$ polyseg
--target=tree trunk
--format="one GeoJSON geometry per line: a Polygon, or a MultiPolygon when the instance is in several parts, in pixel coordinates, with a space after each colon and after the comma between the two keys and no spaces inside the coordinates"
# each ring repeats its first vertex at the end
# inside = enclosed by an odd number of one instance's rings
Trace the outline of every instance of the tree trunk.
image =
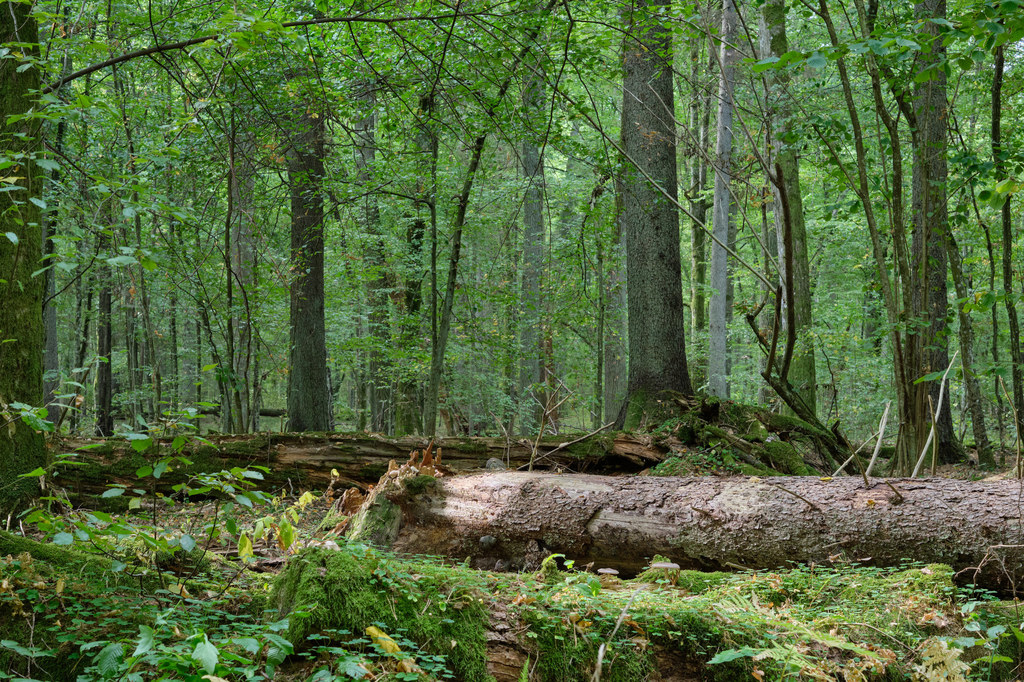
{"type": "MultiPolygon", "coordinates": [[[[780,311],[780,331],[784,333],[793,325],[795,344],[787,378],[812,413],[816,413],[816,375],[814,345],[811,334],[812,314],[812,301],[807,243],[798,161],[795,149],[783,141],[788,134],[791,109],[788,90],[789,78],[785,70],[769,70],[767,95],[771,134],[768,175],[773,177],[772,188],[774,197],[773,208],[776,230],[782,238],[778,240],[778,261],[783,299],[780,311]]],[[[761,58],[779,57],[789,51],[785,17],[786,9],[784,0],[768,0],[762,7],[762,17],[766,30],[761,32],[761,58]]]]}
{"type": "MultiPolygon", "coordinates": [[[[243,124],[233,130],[234,140],[233,169],[234,181],[231,186],[235,192],[231,240],[231,273],[233,281],[237,286],[241,303],[237,301],[230,314],[234,333],[232,366],[235,374],[235,384],[232,392],[240,430],[246,432],[258,430],[259,422],[254,400],[258,379],[253,371],[254,357],[253,306],[256,302],[257,280],[256,245],[254,233],[255,214],[256,168],[254,156],[257,147],[255,133],[243,124]]],[[[232,125],[240,125],[233,116],[232,125]]]]}
{"type": "MultiPolygon", "coordinates": [[[[415,215],[411,220],[406,235],[407,254],[404,287],[404,316],[400,326],[402,348],[409,353],[413,347],[422,346],[420,317],[423,303],[422,293],[425,273],[423,266],[423,245],[428,229],[427,210],[433,215],[434,187],[430,180],[435,174],[437,154],[437,141],[432,121],[435,104],[430,94],[420,97],[421,118],[417,122],[415,141],[417,154],[416,197],[413,208],[415,215]]],[[[404,368],[399,374],[395,398],[395,436],[423,433],[423,423],[421,378],[417,366],[404,368]]]]}
{"type": "MultiPolygon", "coordinates": [[[[543,361],[542,320],[543,302],[541,296],[541,285],[545,274],[543,261],[545,240],[544,201],[545,184],[544,161],[540,146],[535,139],[527,138],[522,143],[522,172],[526,187],[523,202],[523,235],[521,281],[521,311],[519,316],[520,346],[519,388],[518,395],[520,432],[525,435],[535,435],[540,427],[545,401],[542,375],[543,361]]],[[[526,117],[535,119],[543,104],[544,96],[543,79],[532,72],[526,79],[523,96],[523,106],[526,117]]],[[[532,121],[528,120],[525,126],[528,135],[534,135],[532,121]]]]}
{"type": "Polygon", "coordinates": [[[0,5],[0,43],[20,43],[28,54],[24,60],[7,55],[0,63],[0,143],[13,158],[25,159],[5,172],[18,178],[18,189],[0,194],[0,287],[4,302],[0,307],[0,341],[4,342],[0,356],[0,423],[4,426],[0,439],[0,524],[9,522],[8,515],[39,494],[39,479],[18,477],[46,464],[46,456],[42,435],[22,420],[17,410],[9,408],[10,403],[20,402],[36,408],[43,405],[43,278],[31,276],[38,267],[42,249],[40,208],[31,200],[41,201],[43,184],[42,171],[31,159],[42,146],[39,135],[40,119],[31,116],[15,120],[32,109],[40,82],[40,72],[33,60],[38,58],[36,21],[29,3],[7,2],[0,5]]]}
{"type": "MultiPolygon", "coordinates": [[[[948,133],[946,85],[946,74],[938,65],[946,54],[938,28],[930,19],[945,19],[946,0],[923,0],[915,5],[915,14],[934,41],[930,49],[919,54],[917,69],[931,69],[932,78],[916,86],[914,106],[916,123],[912,188],[913,229],[911,267],[912,319],[921,321],[911,338],[916,347],[917,365],[910,368],[914,380],[929,374],[942,373],[948,365],[947,338],[947,267],[946,246],[948,229],[946,137],[948,133]]],[[[914,386],[914,418],[918,451],[922,448],[928,435],[933,412],[939,409],[940,380],[930,380],[914,386]]],[[[947,391],[935,428],[939,462],[952,464],[963,457],[952,426],[951,392],[947,391]]]]}
{"type": "MultiPolygon", "coordinates": [[[[340,475],[336,488],[355,486],[368,490],[387,472],[390,461],[407,462],[411,451],[425,449],[431,440],[423,437],[386,438],[375,434],[268,434],[208,436],[205,443],[196,442],[183,451],[195,464],[161,478],[159,482],[165,492],[181,480],[175,476],[257,465],[270,468],[259,485],[268,492],[288,486],[297,490],[325,490],[331,482],[333,469],[340,475]]],[[[649,438],[618,433],[612,438],[598,435],[564,447],[573,438],[544,437],[538,445],[536,456],[528,440],[510,442],[502,438],[435,438],[434,457],[440,454],[442,467],[456,474],[496,468],[526,469],[532,457],[536,469],[614,474],[637,473],[668,458],[672,446],[652,443],[649,438]]],[[[125,440],[109,439],[68,438],[56,442],[61,451],[79,450],[75,465],[61,468],[58,484],[77,494],[101,495],[112,483],[137,485],[136,469],[152,459],[152,452],[140,456],[125,440]]],[[[171,443],[169,438],[159,441],[166,448],[171,443]]]]}
{"type": "MultiPolygon", "coordinates": [[[[703,41],[694,40],[690,47],[692,97],[689,109],[690,140],[694,150],[689,159],[689,208],[691,215],[691,334],[703,331],[706,325],[706,280],[707,276],[705,222],[707,210],[707,203],[703,196],[707,181],[707,158],[709,142],[710,94],[708,85],[700,80],[700,66],[703,41]]],[[[708,41],[709,49],[713,49],[713,44],[708,41]]]]}
{"type": "Polygon", "coordinates": [[[712,221],[715,240],[711,247],[711,284],[712,290],[709,314],[710,337],[709,344],[708,386],[711,394],[723,399],[729,398],[727,323],[728,256],[724,245],[728,244],[731,168],[733,99],[735,75],[735,63],[738,57],[735,45],[738,28],[738,18],[735,0],[724,0],[720,51],[720,76],[716,139],[715,176],[712,221]]]}
{"type": "MultiPolygon", "coordinates": [[[[1019,322],[1015,299],[1013,295],[1013,262],[1012,257],[1015,240],[1012,228],[1011,200],[1013,194],[1007,194],[1001,210],[1003,287],[1005,292],[1004,301],[1007,310],[1012,374],[1012,392],[1013,406],[1016,413],[1015,431],[1019,440],[1024,439],[1024,374],[1024,355],[1021,351],[1019,322]]],[[[991,130],[992,148],[996,180],[1001,181],[1007,178],[1006,155],[1002,145],[1001,123],[1002,115],[1002,88],[1005,63],[1004,46],[999,46],[996,50],[993,89],[991,130]]]]}
{"type": "Polygon", "coordinates": [[[984,399],[978,377],[974,369],[974,329],[970,313],[964,311],[964,302],[968,299],[969,293],[962,266],[962,261],[955,238],[951,232],[947,234],[947,247],[951,272],[958,299],[956,306],[960,327],[958,335],[964,382],[978,457],[978,464],[985,468],[993,468],[995,464],[991,444],[989,440],[985,423],[984,399]]]}
{"type": "MultiPolygon", "coordinates": [[[[95,380],[96,422],[96,435],[103,437],[113,435],[112,398],[113,394],[112,355],[112,300],[111,285],[112,275],[111,268],[105,263],[100,263],[97,277],[99,284],[97,326],[97,366],[95,380]]],[[[96,247],[101,259],[109,258],[109,236],[102,230],[97,237],[96,247]]]]}
{"type": "Polygon", "coordinates": [[[828,563],[842,557],[881,566],[895,566],[908,559],[928,563],[947,563],[957,570],[981,566],[980,572],[969,570],[960,577],[987,587],[1005,588],[1024,576],[1024,551],[1018,543],[1018,481],[979,482],[939,479],[894,479],[868,487],[855,476],[826,480],[813,477],[790,477],[777,479],[563,476],[542,473],[510,472],[439,478],[416,495],[403,485],[383,484],[382,494],[403,509],[405,522],[391,540],[393,548],[401,552],[439,554],[463,559],[471,556],[477,567],[492,567],[499,558],[522,566],[559,552],[581,564],[590,562],[634,575],[657,553],[686,568],[707,570],[729,568],[771,569],[798,563],[828,563]],[[487,535],[496,541],[480,542],[487,535]]]}
{"type": "Polygon", "coordinates": [[[666,389],[693,394],[685,354],[686,315],[683,306],[678,215],[676,207],[677,181],[671,33],[664,23],[669,4],[667,0],[637,0],[624,13],[626,35],[623,46],[622,149],[632,167],[623,182],[621,224],[626,243],[627,265],[628,344],[629,350],[627,397],[617,421],[633,429],[656,404],[658,394],[666,389]]]}
{"type": "Polygon", "coordinates": [[[355,96],[361,104],[363,116],[356,121],[353,131],[355,143],[355,164],[363,193],[362,220],[365,233],[368,237],[366,260],[371,271],[367,294],[369,310],[368,331],[370,338],[368,354],[368,401],[370,413],[370,429],[377,432],[387,433],[393,430],[393,404],[391,363],[386,351],[391,345],[390,321],[388,292],[393,288],[389,276],[377,194],[373,186],[375,181],[377,106],[374,81],[359,80],[355,96]]]}
{"type": "Polygon", "coordinates": [[[326,358],[324,303],[324,278],[323,199],[320,186],[324,172],[324,139],[323,118],[304,113],[297,123],[289,156],[288,176],[291,193],[291,254],[292,280],[290,288],[290,368],[287,398],[289,419],[287,428],[292,431],[326,431],[332,429],[332,415],[326,358]]]}

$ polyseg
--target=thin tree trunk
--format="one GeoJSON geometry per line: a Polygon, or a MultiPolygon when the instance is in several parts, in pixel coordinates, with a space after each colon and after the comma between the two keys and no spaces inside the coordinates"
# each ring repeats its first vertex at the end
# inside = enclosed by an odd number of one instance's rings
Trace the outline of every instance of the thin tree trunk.
{"type": "MultiPolygon", "coordinates": [[[[1013,296],[1013,277],[1014,271],[1012,258],[1014,243],[1011,207],[1012,195],[1007,195],[1002,206],[1001,215],[1002,237],[1002,261],[1004,300],[1008,316],[1008,328],[1010,339],[1010,351],[1013,399],[1016,416],[1015,430],[1018,439],[1024,439],[1024,357],[1021,350],[1019,320],[1015,300],[1013,296]]],[[[991,132],[992,148],[996,179],[1001,180],[1007,178],[1006,155],[1002,145],[1002,92],[1005,63],[1004,45],[996,48],[992,100],[991,132]]]]}
{"type": "MultiPolygon", "coordinates": [[[[774,197],[773,210],[776,226],[785,238],[778,240],[778,260],[780,280],[784,283],[791,279],[792,286],[780,287],[784,295],[781,307],[780,330],[787,331],[792,318],[796,342],[787,378],[812,413],[816,413],[816,388],[817,384],[813,338],[811,334],[812,314],[812,301],[806,232],[797,155],[795,149],[783,141],[788,134],[791,109],[788,90],[789,78],[785,70],[771,70],[767,81],[769,90],[767,94],[769,126],[772,131],[768,174],[773,177],[772,188],[774,197]],[[787,295],[791,289],[793,300],[787,295]]],[[[768,0],[762,7],[762,18],[765,28],[761,33],[761,58],[778,57],[789,51],[785,17],[786,9],[784,0],[768,0]]]]}
{"type": "Polygon", "coordinates": [[[364,115],[356,121],[353,133],[355,141],[355,165],[364,194],[362,215],[365,233],[370,237],[366,257],[371,273],[367,294],[369,308],[368,329],[370,340],[368,355],[368,398],[371,430],[386,433],[393,430],[393,408],[392,371],[386,350],[391,344],[390,337],[389,292],[392,287],[388,270],[377,195],[372,186],[375,181],[377,107],[374,81],[364,80],[359,82],[356,95],[364,109],[364,115]]]}
{"type": "MultiPolygon", "coordinates": [[[[470,162],[461,191],[457,198],[455,219],[453,225],[446,288],[440,311],[436,304],[437,289],[436,284],[437,261],[436,254],[436,191],[432,214],[432,256],[431,260],[433,288],[435,300],[432,313],[432,335],[431,366],[424,412],[425,435],[435,435],[440,387],[455,295],[463,232],[471,193],[487,137],[486,132],[476,138],[471,149],[470,162]]],[[[524,45],[509,69],[509,74],[499,88],[491,106],[485,113],[487,118],[492,117],[512,83],[512,79],[522,61],[529,54],[540,30],[538,26],[528,31],[524,45]]],[[[556,4],[558,0],[549,0],[541,12],[546,16],[556,4]]]]}
{"type": "MultiPolygon", "coordinates": [[[[978,377],[974,370],[974,336],[973,323],[969,313],[964,311],[963,303],[957,303],[956,307],[960,326],[958,337],[959,341],[964,381],[978,456],[978,464],[985,468],[993,468],[995,463],[985,424],[984,401],[978,377]]],[[[963,271],[961,257],[953,233],[947,232],[947,247],[951,272],[958,299],[962,301],[966,300],[969,294],[963,271]]]]}
{"type": "MultiPolygon", "coordinates": [[[[525,435],[535,435],[540,425],[545,399],[543,385],[543,350],[542,329],[544,324],[541,292],[544,269],[543,261],[545,233],[544,208],[545,176],[541,148],[536,140],[527,138],[522,141],[522,172],[526,187],[523,202],[523,235],[521,277],[521,311],[519,317],[520,338],[519,409],[520,430],[525,435]]],[[[536,119],[544,101],[543,81],[539,75],[531,73],[526,78],[523,96],[523,107],[527,117],[536,119]]],[[[527,135],[531,134],[533,125],[526,123],[527,135]]]]}
{"type": "Polygon", "coordinates": [[[708,85],[701,80],[700,66],[703,41],[694,40],[690,47],[692,96],[689,111],[689,124],[692,142],[695,148],[689,159],[689,209],[692,216],[691,225],[691,333],[696,334],[706,327],[706,294],[705,289],[707,285],[705,229],[704,224],[707,211],[707,203],[703,196],[707,181],[707,162],[709,142],[710,96],[708,85]]]}
{"type": "Polygon", "coordinates": [[[735,64],[738,57],[735,45],[738,28],[736,0],[724,0],[720,50],[721,67],[719,89],[716,141],[714,199],[712,216],[714,241],[711,248],[711,284],[712,290],[709,317],[710,330],[708,375],[709,393],[723,399],[729,398],[727,322],[728,257],[723,245],[728,243],[731,169],[733,99],[735,79],[735,64]]]}

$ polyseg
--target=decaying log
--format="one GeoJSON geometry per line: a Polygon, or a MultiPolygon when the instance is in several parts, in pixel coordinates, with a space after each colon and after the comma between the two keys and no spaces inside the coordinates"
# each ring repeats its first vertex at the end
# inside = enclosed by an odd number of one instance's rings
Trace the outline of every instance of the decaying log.
{"type": "MultiPolygon", "coordinates": [[[[179,472],[213,472],[234,467],[259,465],[269,467],[264,488],[323,490],[330,484],[333,469],[341,478],[336,488],[349,485],[364,488],[375,483],[387,471],[389,460],[407,460],[411,451],[424,449],[430,440],[420,437],[389,438],[373,434],[312,434],[267,433],[259,434],[205,437],[205,441],[188,446],[182,454],[194,462],[193,466],[181,468],[179,472]]],[[[649,437],[626,434],[600,434],[566,447],[573,437],[545,437],[539,444],[534,466],[539,469],[610,474],[638,472],[663,460],[670,448],[656,443],[649,437]]],[[[137,485],[136,470],[158,457],[168,454],[170,439],[160,440],[161,448],[140,455],[124,440],[75,438],[57,441],[54,446],[58,452],[77,452],[76,460],[87,464],[63,467],[55,483],[75,493],[99,493],[110,484],[137,485]]],[[[444,466],[457,474],[483,469],[492,458],[508,469],[526,468],[531,458],[534,443],[526,440],[507,441],[499,438],[440,438],[435,443],[442,453],[444,466]]],[[[164,486],[180,482],[180,475],[160,479],[164,486]]]]}
{"type": "Polygon", "coordinates": [[[1024,586],[1024,526],[1020,504],[1020,481],[973,482],[943,479],[875,479],[870,488],[859,478],[820,479],[815,477],[729,478],[616,477],[503,472],[433,479],[421,475],[396,483],[382,482],[379,492],[404,512],[397,535],[383,539],[399,551],[472,558],[477,568],[523,567],[557,552],[580,564],[590,562],[631,574],[641,570],[655,553],[665,556],[685,568],[712,569],[743,567],[755,569],[782,567],[792,562],[821,563],[849,560],[889,567],[908,560],[952,565],[963,580],[1003,590],[1024,586]]]}

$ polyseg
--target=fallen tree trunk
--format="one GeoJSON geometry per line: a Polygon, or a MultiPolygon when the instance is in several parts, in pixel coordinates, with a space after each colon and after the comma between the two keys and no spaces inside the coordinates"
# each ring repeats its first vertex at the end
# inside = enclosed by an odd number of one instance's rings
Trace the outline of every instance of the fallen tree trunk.
{"type": "Polygon", "coordinates": [[[868,489],[860,478],[819,479],[814,477],[734,478],[609,477],[509,472],[434,479],[423,476],[403,478],[395,471],[370,498],[360,514],[372,516],[390,503],[401,507],[403,522],[388,529],[363,519],[352,528],[373,528],[378,539],[400,551],[472,558],[480,568],[518,568],[535,564],[549,554],[560,553],[580,564],[590,562],[631,574],[641,570],[654,555],[664,555],[684,568],[706,569],[783,567],[791,562],[814,563],[848,560],[890,567],[906,560],[950,564],[964,580],[999,589],[1015,589],[1024,572],[1024,543],[1019,481],[977,482],[942,479],[881,479],[868,489]]]}
{"type": "MultiPolygon", "coordinates": [[[[189,445],[180,453],[194,463],[177,469],[176,473],[157,482],[168,488],[193,472],[214,472],[234,467],[265,466],[271,470],[265,475],[265,489],[325,490],[336,470],[341,485],[368,488],[386,472],[390,460],[406,461],[411,451],[425,448],[430,440],[420,437],[389,438],[373,434],[320,434],[268,433],[206,437],[189,445]]],[[[615,434],[592,436],[569,446],[572,437],[546,437],[537,445],[535,468],[609,474],[638,472],[663,460],[672,446],[656,444],[651,437],[615,434]]],[[[169,453],[170,439],[164,439],[144,454],[135,451],[127,440],[111,439],[68,438],[53,443],[57,452],[75,452],[76,465],[60,467],[57,484],[76,494],[100,494],[109,484],[136,485],[136,470],[169,453]]],[[[484,469],[490,459],[494,468],[524,469],[530,463],[534,444],[525,440],[508,441],[496,438],[440,438],[435,445],[441,449],[443,466],[455,474],[484,469]]]]}

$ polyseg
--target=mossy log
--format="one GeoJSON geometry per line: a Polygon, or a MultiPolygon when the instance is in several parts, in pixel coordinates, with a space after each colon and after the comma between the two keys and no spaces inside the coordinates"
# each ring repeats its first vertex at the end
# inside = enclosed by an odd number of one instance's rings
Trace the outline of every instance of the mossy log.
{"type": "MultiPolygon", "coordinates": [[[[187,474],[258,465],[268,467],[264,488],[286,490],[323,489],[330,484],[333,469],[339,473],[340,485],[364,488],[376,483],[388,468],[390,460],[406,461],[411,451],[425,449],[430,439],[419,437],[389,438],[370,433],[330,433],[322,434],[266,433],[260,434],[209,436],[181,452],[194,463],[162,478],[159,482],[169,488],[187,474]]],[[[663,460],[671,448],[649,437],[620,433],[595,435],[573,443],[573,437],[550,436],[541,439],[537,447],[534,468],[610,474],[638,472],[663,460]]],[[[75,494],[99,494],[110,484],[136,485],[136,470],[169,453],[170,439],[163,439],[146,453],[135,452],[126,440],[71,438],[58,441],[53,446],[60,452],[76,452],[76,465],[61,467],[55,483],[75,494]]],[[[438,438],[435,447],[441,449],[443,466],[457,474],[484,469],[493,458],[509,469],[527,468],[533,454],[533,443],[524,439],[508,441],[500,438],[438,438]]]]}
{"type": "Polygon", "coordinates": [[[552,553],[633,574],[658,553],[686,568],[706,570],[741,567],[757,569],[846,560],[891,567],[907,560],[950,564],[964,581],[1002,590],[1024,588],[1024,546],[1019,543],[1024,530],[1019,511],[1020,481],[974,482],[943,479],[876,479],[870,488],[858,477],[823,479],[812,477],[745,478],[612,477],[504,472],[435,479],[419,476],[389,486],[385,480],[367,504],[380,505],[380,494],[402,510],[403,521],[386,541],[398,551],[472,558],[474,566],[483,568],[531,566],[552,553]]]}

